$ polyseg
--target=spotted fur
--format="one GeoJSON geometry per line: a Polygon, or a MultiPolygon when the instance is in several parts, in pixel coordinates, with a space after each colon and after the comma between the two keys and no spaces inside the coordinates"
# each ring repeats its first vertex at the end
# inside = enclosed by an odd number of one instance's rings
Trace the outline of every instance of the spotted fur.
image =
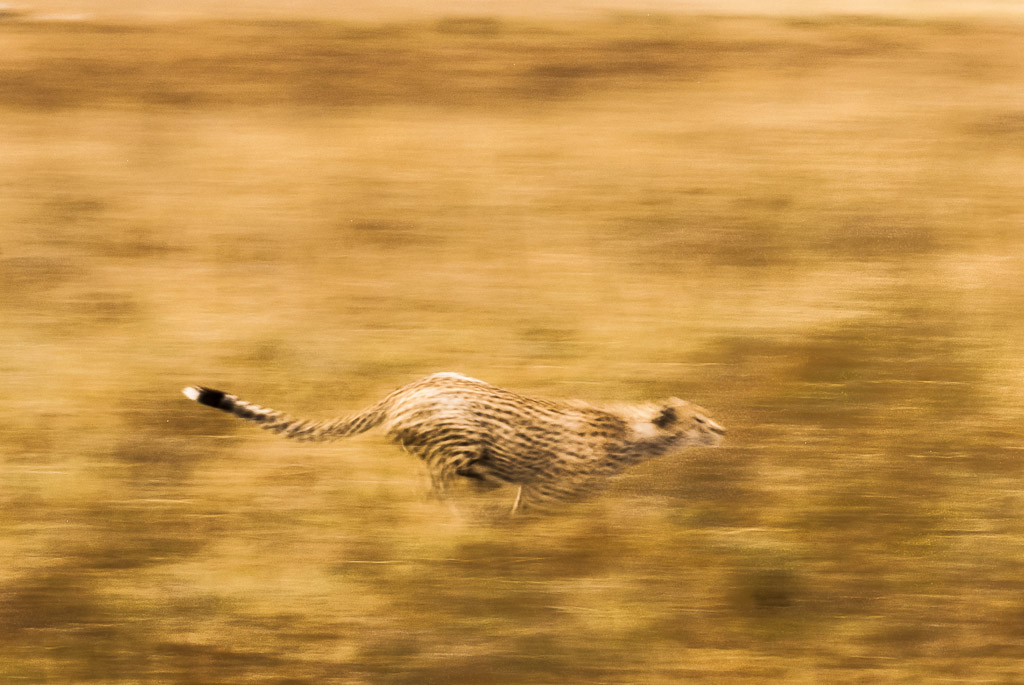
{"type": "Polygon", "coordinates": [[[260,407],[218,390],[193,385],[182,392],[190,399],[232,414],[292,439],[320,441],[339,439],[379,427],[393,441],[426,462],[435,490],[440,494],[459,476],[489,487],[510,483],[519,487],[513,512],[586,494],[606,478],[634,464],[689,446],[716,446],[725,430],[708,417],[701,408],[676,398],[657,404],[628,405],[602,408],[578,401],[557,401],[529,398],[456,373],[437,373],[403,386],[369,408],[348,417],[318,421],[297,419],[276,410],[260,407]]]}

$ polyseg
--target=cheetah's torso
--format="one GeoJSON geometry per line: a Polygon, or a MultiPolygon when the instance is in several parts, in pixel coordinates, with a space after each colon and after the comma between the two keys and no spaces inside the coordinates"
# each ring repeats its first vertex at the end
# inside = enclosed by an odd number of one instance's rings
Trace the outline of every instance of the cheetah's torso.
{"type": "Polygon", "coordinates": [[[648,418],[641,409],[610,411],[579,402],[561,402],[527,397],[466,376],[446,373],[429,376],[395,392],[382,427],[390,438],[427,462],[439,488],[454,477],[461,476],[491,483],[511,483],[524,486],[535,499],[563,499],[585,489],[597,477],[613,474],[632,464],[665,453],[674,441],[640,439],[649,437],[632,424],[648,418]]]}

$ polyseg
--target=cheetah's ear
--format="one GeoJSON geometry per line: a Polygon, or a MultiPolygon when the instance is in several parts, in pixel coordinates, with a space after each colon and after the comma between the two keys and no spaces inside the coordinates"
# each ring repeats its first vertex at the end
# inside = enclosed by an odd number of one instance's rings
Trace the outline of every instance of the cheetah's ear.
{"type": "Polygon", "coordinates": [[[675,408],[670,405],[667,405],[662,407],[659,413],[652,421],[653,424],[659,428],[664,429],[679,419],[675,408]]]}

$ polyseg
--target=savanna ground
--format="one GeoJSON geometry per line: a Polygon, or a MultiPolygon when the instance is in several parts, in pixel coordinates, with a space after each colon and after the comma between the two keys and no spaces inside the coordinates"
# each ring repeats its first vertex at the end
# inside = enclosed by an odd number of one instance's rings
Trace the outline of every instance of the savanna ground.
{"type": "MultiPolygon", "coordinates": [[[[620,16],[575,21],[453,17],[402,22],[179,22],[122,24],[10,21],[0,24],[0,441],[0,680],[12,683],[349,683],[1020,682],[1024,677],[1024,202],[1024,24],[981,20],[620,16]],[[617,480],[603,496],[544,517],[502,522],[430,501],[420,465],[373,434],[333,445],[289,444],[184,400],[179,387],[201,381],[289,411],[321,417],[359,408],[414,377],[437,370],[457,370],[527,393],[603,401],[679,396],[699,402],[730,429],[727,446],[648,463],[617,480]]],[[[487,505],[511,504],[508,490],[487,505]]]]}

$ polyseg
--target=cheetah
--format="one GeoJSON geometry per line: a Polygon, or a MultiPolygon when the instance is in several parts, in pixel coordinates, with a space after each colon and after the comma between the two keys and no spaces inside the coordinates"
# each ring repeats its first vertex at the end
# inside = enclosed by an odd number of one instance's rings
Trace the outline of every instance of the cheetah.
{"type": "Polygon", "coordinates": [[[190,400],[222,410],[289,438],[311,441],[328,441],[355,435],[379,426],[389,439],[425,461],[434,490],[440,497],[457,478],[467,479],[486,489],[508,484],[518,487],[512,514],[583,496],[626,467],[690,446],[718,446],[725,431],[702,408],[674,397],[662,403],[600,407],[580,401],[558,401],[530,398],[461,374],[446,372],[429,375],[399,388],[372,406],[351,416],[320,421],[298,419],[281,412],[250,403],[230,394],[201,386],[189,386],[182,391],[190,400]]]}

